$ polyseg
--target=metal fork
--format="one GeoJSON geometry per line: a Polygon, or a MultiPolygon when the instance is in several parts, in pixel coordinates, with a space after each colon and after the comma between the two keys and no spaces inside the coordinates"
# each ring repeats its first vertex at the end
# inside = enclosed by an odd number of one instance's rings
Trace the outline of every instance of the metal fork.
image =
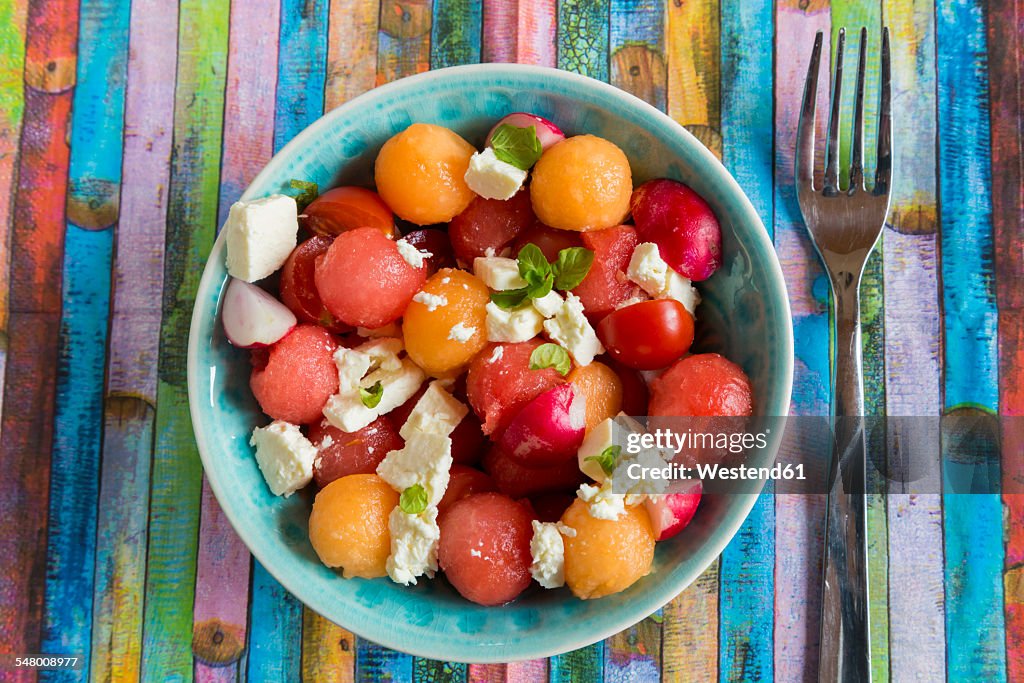
{"type": "Polygon", "coordinates": [[[821,31],[816,36],[805,86],[797,139],[796,182],[799,205],[809,233],[830,278],[836,326],[833,383],[834,442],[830,471],[826,524],[818,683],[862,683],[870,681],[865,488],[866,480],[859,287],[864,266],[882,231],[889,208],[892,159],[889,30],[883,29],[881,55],[881,87],[875,183],[870,191],[864,186],[863,165],[864,94],[867,30],[861,31],[848,189],[839,187],[839,149],[840,109],[845,29],[839,31],[832,88],[823,187],[814,187],[815,104],[822,43],[821,31]]]}

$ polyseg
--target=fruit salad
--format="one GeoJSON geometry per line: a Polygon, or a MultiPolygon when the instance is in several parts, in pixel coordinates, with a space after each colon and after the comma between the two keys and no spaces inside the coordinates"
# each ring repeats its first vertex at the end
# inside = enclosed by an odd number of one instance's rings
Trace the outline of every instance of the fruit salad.
{"type": "Polygon", "coordinates": [[[740,367],[716,353],[690,354],[701,297],[693,284],[708,279],[721,264],[721,228],[709,205],[688,186],[667,178],[634,185],[628,158],[613,142],[586,133],[567,137],[552,121],[522,112],[497,121],[480,150],[451,129],[417,122],[386,141],[374,162],[373,190],[349,185],[324,191],[296,178],[297,196],[278,195],[234,204],[224,229],[229,276],[220,315],[229,342],[250,354],[252,394],[269,420],[250,435],[256,461],[272,494],[286,497],[308,486],[314,493],[307,529],[319,560],[345,577],[386,578],[408,586],[440,574],[465,598],[481,605],[505,605],[535,584],[544,589],[568,588],[577,598],[594,599],[624,590],[650,572],[656,544],[685,530],[702,498],[699,480],[672,492],[655,486],[622,484],[620,474],[630,461],[664,462],[664,453],[625,454],[616,442],[616,429],[644,430],[628,416],[751,415],[751,385],[740,367]]]}

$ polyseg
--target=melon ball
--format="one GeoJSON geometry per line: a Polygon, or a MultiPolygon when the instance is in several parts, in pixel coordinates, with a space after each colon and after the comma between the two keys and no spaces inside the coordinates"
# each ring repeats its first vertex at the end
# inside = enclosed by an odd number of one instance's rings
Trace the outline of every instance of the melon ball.
{"type": "Polygon", "coordinates": [[[532,206],[537,217],[546,225],[565,230],[584,231],[605,229],[621,224],[627,216],[632,188],[632,175],[627,157],[613,142],[591,135],[581,135],[568,138],[546,150],[534,167],[530,189],[532,206]]]}
{"type": "Polygon", "coordinates": [[[388,140],[380,150],[375,163],[375,181],[378,192],[390,208],[400,217],[419,225],[424,225],[447,222],[467,208],[476,195],[467,185],[464,178],[471,156],[477,151],[474,147],[450,129],[432,124],[415,123],[388,140]]]}
{"type": "Polygon", "coordinates": [[[316,495],[309,521],[309,537],[315,551],[325,565],[342,569],[345,578],[359,577],[370,578],[387,576],[385,565],[390,552],[389,514],[399,504],[399,494],[376,474],[354,474],[332,481],[316,495]]]}
{"type": "Polygon", "coordinates": [[[403,318],[403,333],[408,354],[419,366],[432,375],[441,376],[461,370],[487,344],[486,323],[486,305],[490,301],[488,288],[481,280],[466,271],[447,268],[439,271],[428,280],[406,309],[403,318]]]}
{"type": "Polygon", "coordinates": [[[582,599],[600,598],[626,589],[650,571],[654,556],[655,540],[648,515],[644,506],[629,507],[616,521],[593,518],[585,501],[576,499],[563,515],[560,521],[576,530],[575,537],[566,536],[564,540],[565,580],[572,593],[582,599]]]}
{"type": "Polygon", "coordinates": [[[295,424],[307,424],[321,419],[323,406],[339,387],[338,371],[333,359],[337,343],[331,334],[317,325],[301,324],[269,349],[266,366],[254,368],[250,377],[250,387],[263,412],[275,420],[282,420],[295,424]]]}

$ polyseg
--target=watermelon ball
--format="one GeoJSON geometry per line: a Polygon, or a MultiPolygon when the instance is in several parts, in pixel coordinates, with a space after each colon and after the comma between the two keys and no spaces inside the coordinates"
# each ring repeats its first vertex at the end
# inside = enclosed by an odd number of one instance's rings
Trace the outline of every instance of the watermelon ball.
{"type": "Polygon", "coordinates": [[[336,393],[339,387],[338,369],[332,357],[338,344],[331,334],[317,325],[301,324],[270,349],[264,367],[254,367],[250,379],[250,387],[263,412],[275,420],[282,420],[295,424],[311,423],[322,418],[322,409],[329,397],[336,393]]]}
{"type": "Polygon", "coordinates": [[[566,381],[556,369],[550,368],[530,370],[530,355],[542,342],[538,338],[530,341],[507,344],[488,344],[470,363],[467,379],[467,393],[470,404],[483,423],[483,434],[488,435],[499,435],[525,404],[545,391],[566,381]]]}
{"type": "Polygon", "coordinates": [[[487,606],[501,605],[514,599],[530,585],[531,579],[529,568],[532,561],[530,542],[532,538],[532,514],[528,507],[504,495],[496,493],[480,493],[459,500],[450,506],[439,521],[441,537],[438,552],[438,562],[449,581],[463,597],[475,603],[487,606]]]}
{"type": "Polygon", "coordinates": [[[348,325],[375,329],[398,319],[426,279],[426,267],[413,267],[403,258],[396,243],[374,228],[367,227],[345,232],[338,236],[327,251],[318,259],[315,272],[316,288],[324,305],[332,315],[348,325]]]}

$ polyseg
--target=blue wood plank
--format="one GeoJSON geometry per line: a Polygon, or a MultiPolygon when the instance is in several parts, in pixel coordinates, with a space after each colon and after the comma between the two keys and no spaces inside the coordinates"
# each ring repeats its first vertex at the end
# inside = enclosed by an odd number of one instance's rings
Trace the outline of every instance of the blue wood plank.
{"type": "Polygon", "coordinates": [[[47,566],[41,652],[80,655],[84,666],[79,671],[41,672],[40,681],[83,680],[89,670],[99,469],[103,414],[103,394],[114,234],[110,222],[114,220],[121,177],[121,155],[128,45],[129,0],[84,0],[80,6],[77,81],[73,103],[69,171],[69,217],[85,225],[67,225],[63,266],[62,312],[50,484],[47,566]]]}
{"type": "Polygon", "coordinates": [[[376,683],[380,681],[391,681],[395,683],[411,683],[413,679],[413,657],[409,655],[388,649],[360,638],[358,644],[356,655],[356,683],[376,683]]]}
{"type": "Polygon", "coordinates": [[[483,3],[476,0],[433,0],[433,19],[431,23],[430,66],[434,69],[464,64],[478,63],[481,59],[483,3]]]}
{"type": "Polygon", "coordinates": [[[302,626],[302,605],[275,580],[257,560],[253,559],[252,580],[252,597],[250,607],[250,624],[248,632],[247,657],[246,667],[248,680],[264,683],[290,683],[301,679],[300,641],[302,626]]]}
{"type": "MultiPolygon", "coordinates": [[[[993,414],[998,411],[997,314],[994,288],[989,115],[984,2],[939,3],[936,18],[938,81],[939,189],[941,200],[941,247],[945,342],[944,383],[946,412],[967,408],[973,412],[993,414]]],[[[1005,630],[1002,571],[1005,557],[1001,534],[1002,508],[998,494],[950,494],[943,497],[947,663],[949,680],[1004,680],[1006,675],[1005,630]]],[[[955,467],[962,453],[953,452],[955,446],[944,432],[943,445],[944,469],[955,467]]],[[[998,473],[998,458],[991,452],[972,454],[992,459],[998,473]]]]}

